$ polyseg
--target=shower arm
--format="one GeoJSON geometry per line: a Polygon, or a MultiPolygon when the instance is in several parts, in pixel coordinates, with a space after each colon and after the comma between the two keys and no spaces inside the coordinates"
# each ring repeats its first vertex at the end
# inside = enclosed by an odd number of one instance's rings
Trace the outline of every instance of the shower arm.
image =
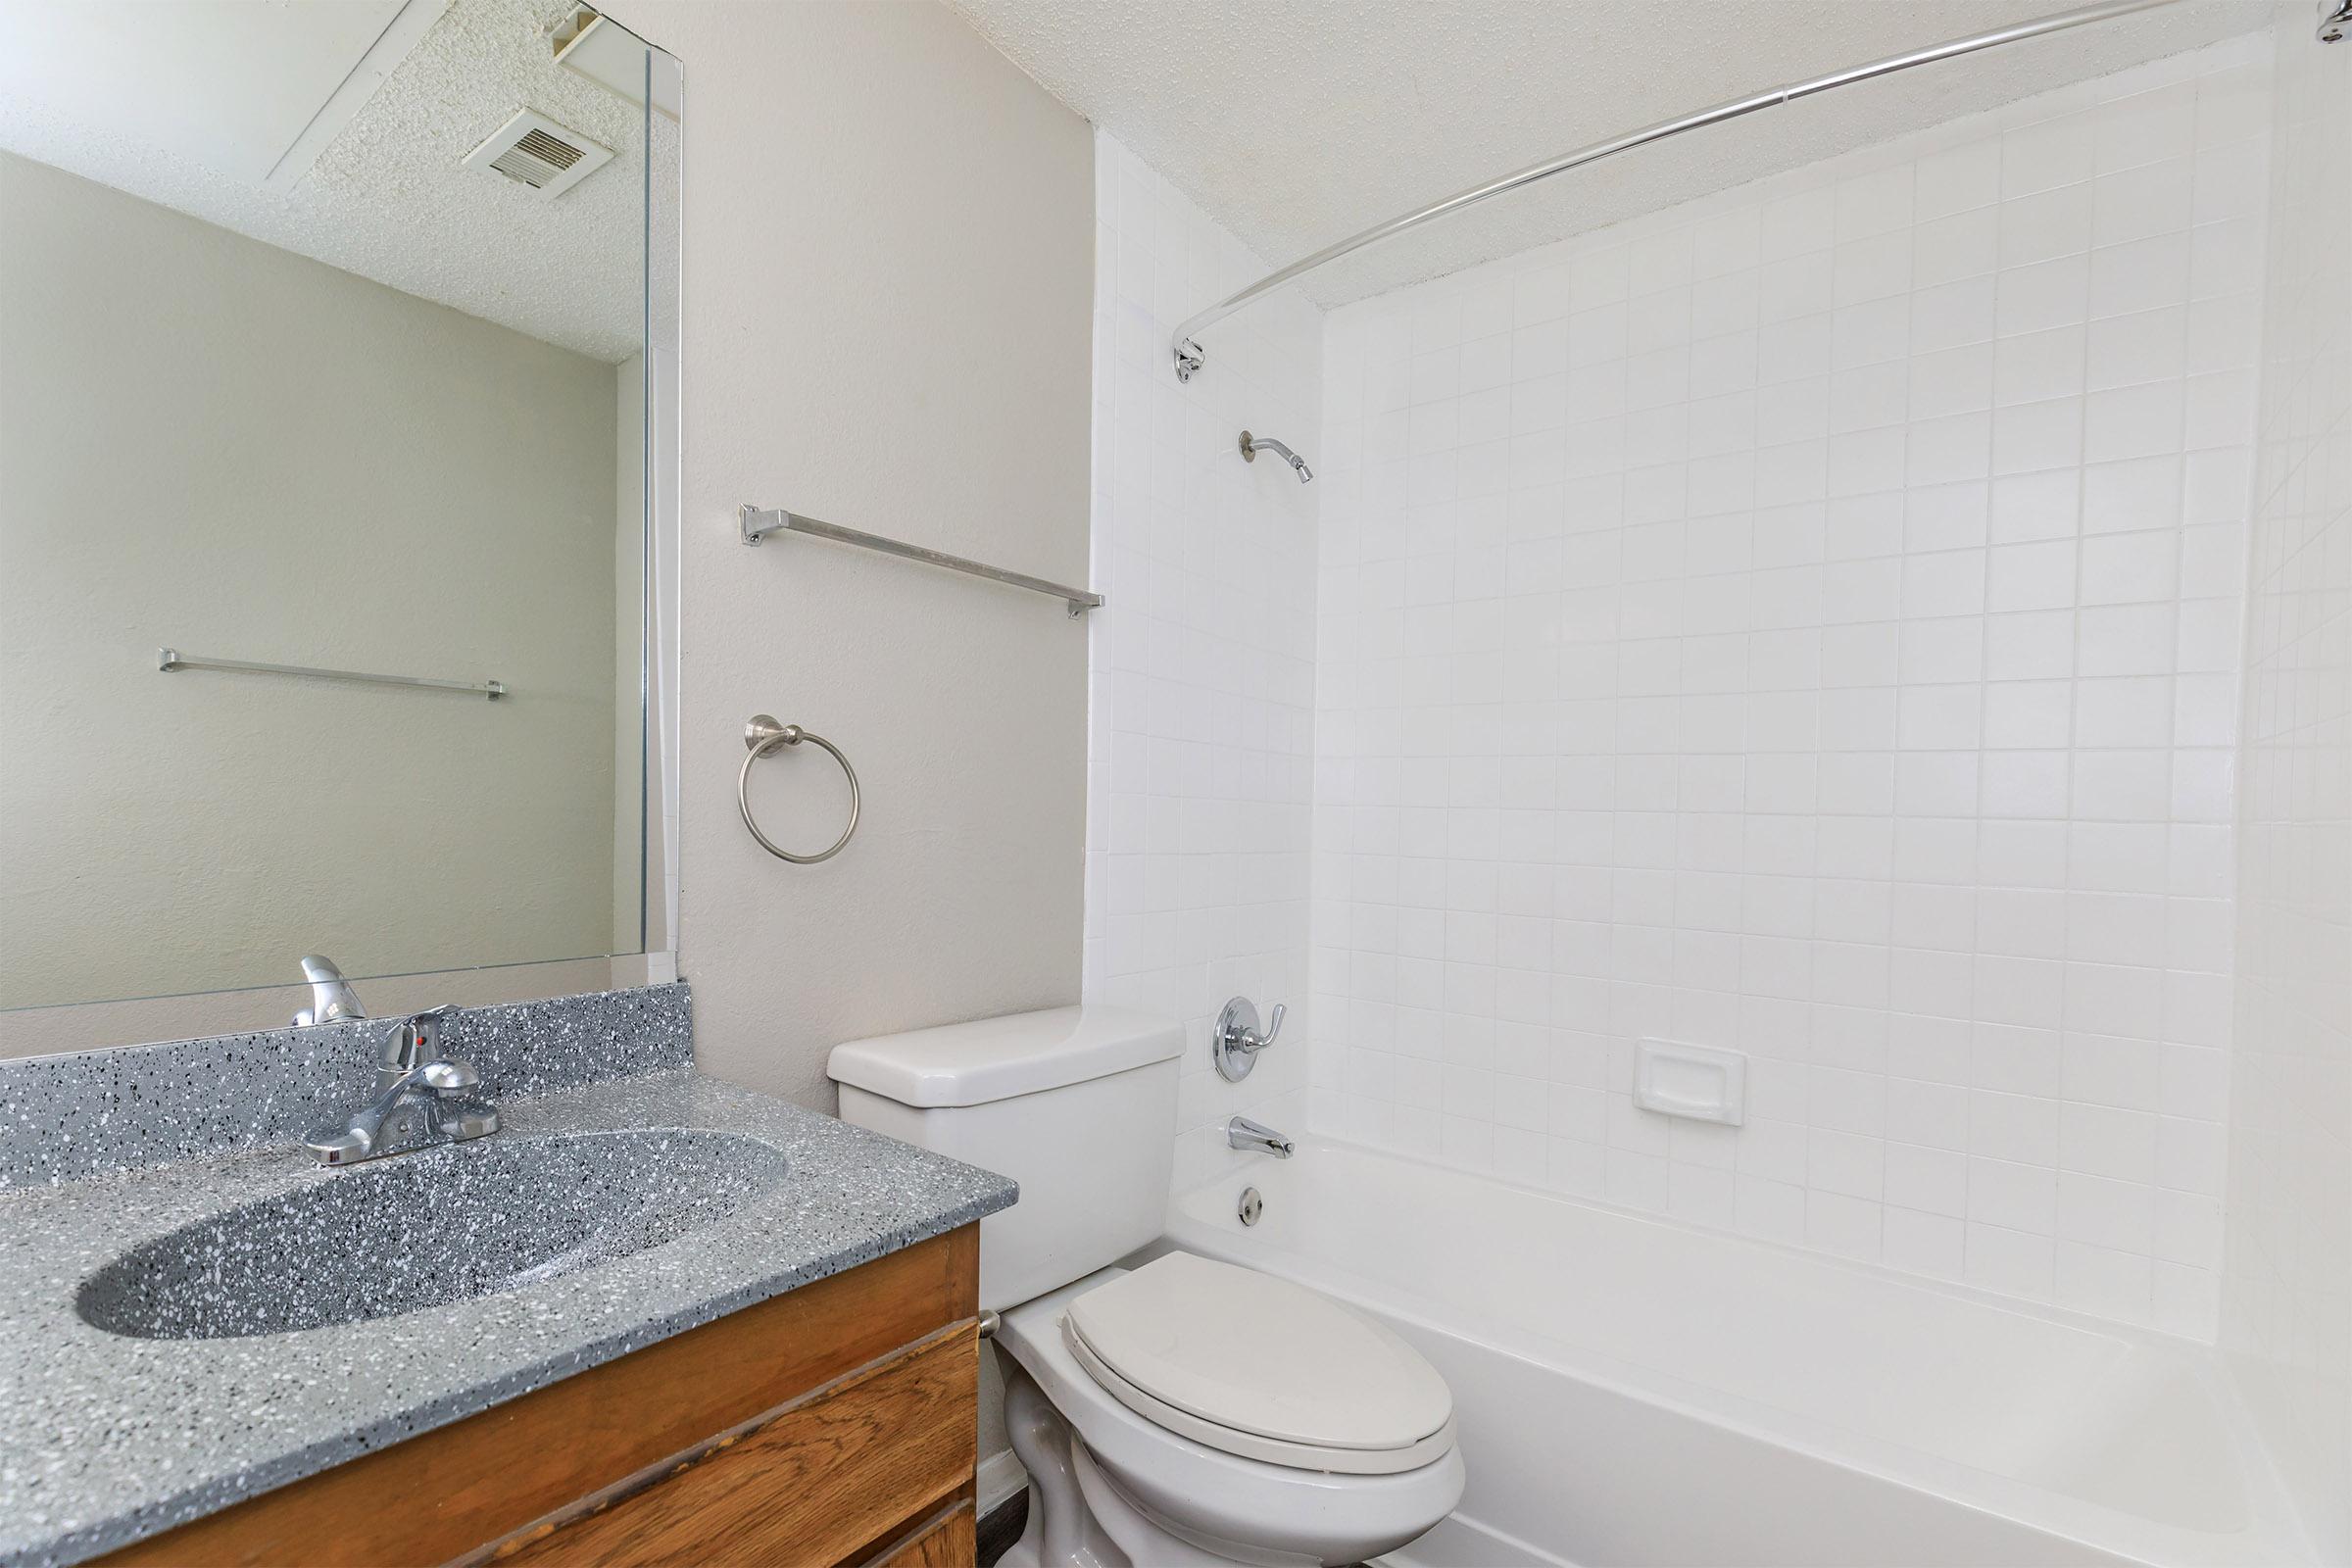
{"type": "Polygon", "coordinates": [[[1189,318],[1175,329],[1170,344],[1178,380],[1187,382],[1206,358],[1195,335],[1263,295],[1350,253],[1489,199],[1619,153],[1838,87],[1985,49],[2180,3],[2176,0],[2110,0],[2102,4],[2022,23],[1894,56],[1750,95],[1638,129],[1529,167],[1368,228],[1278,270],[1189,318]]]}
{"type": "Polygon", "coordinates": [[[1263,450],[1274,452],[1290,465],[1302,483],[1310,482],[1313,476],[1311,469],[1304,460],[1286,444],[1278,440],[1253,436],[1251,432],[1245,430],[1240,433],[1238,443],[1239,449],[1245,461],[1253,463],[1257,452],[1263,450]]]}

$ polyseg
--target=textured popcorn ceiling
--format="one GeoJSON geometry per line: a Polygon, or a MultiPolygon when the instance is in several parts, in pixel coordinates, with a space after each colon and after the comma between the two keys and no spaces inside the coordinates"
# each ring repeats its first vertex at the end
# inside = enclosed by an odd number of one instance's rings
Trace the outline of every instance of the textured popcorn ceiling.
{"type": "MultiPolygon", "coordinates": [[[[636,354],[642,338],[644,116],[635,105],[553,63],[549,33],[571,9],[570,0],[456,0],[291,191],[277,195],[105,126],[74,122],[30,97],[0,98],[0,147],[402,290],[613,364],[636,354]],[[489,172],[463,168],[461,159],[525,106],[615,150],[614,161],[551,202],[489,172]]],[[[677,126],[656,116],[656,172],[675,181],[677,126]]]]}
{"type": "MultiPolygon", "coordinates": [[[[1583,145],[1735,97],[2069,7],[2044,0],[948,0],[1015,63],[1148,162],[1276,267],[1401,213],[1583,145]]],[[[1496,199],[1330,266],[1302,281],[1310,296],[1328,307],[1459,269],[1974,112],[2267,24],[2275,11],[2269,0],[2186,0],[2169,7],[1842,89],[1652,146],[1496,199]]]]}

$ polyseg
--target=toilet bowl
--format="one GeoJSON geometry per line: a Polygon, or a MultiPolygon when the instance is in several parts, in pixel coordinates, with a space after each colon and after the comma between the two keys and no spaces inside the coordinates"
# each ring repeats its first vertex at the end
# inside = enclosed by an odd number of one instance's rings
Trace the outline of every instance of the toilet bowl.
{"type": "Polygon", "coordinates": [[[1017,1204],[981,1222],[980,1303],[1001,1313],[994,1348],[1004,1376],[1006,1432],[1032,1483],[1029,1525],[1004,1561],[1015,1568],[1169,1568],[1215,1564],[1305,1565],[1357,1563],[1410,1542],[1452,1510],[1465,1482],[1446,1383],[1386,1327],[1304,1287],[1234,1265],[1174,1251],[1132,1270],[1109,1266],[1158,1237],[1167,1201],[1181,1028],[1146,1014],[1085,1005],[846,1043],[831,1054],[844,1119],[1013,1177],[1021,1187],[1017,1204]]]}
{"type": "MultiPolygon", "coordinates": [[[[1031,1519],[1022,1541],[1004,1560],[1014,1568],[1095,1562],[1154,1568],[1230,1563],[1296,1565],[1360,1562],[1411,1541],[1444,1517],[1459,1498],[1465,1479],[1446,1399],[1439,1428],[1400,1447],[1322,1449],[1293,1443],[1282,1458],[1250,1456],[1234,1448],[1282,1443],[1241,1428],[1218,1433],[1198,1415],[1181,1431],[1139,1410],[1129,1393],[1090,1366],[1069,1323],[1072,1304],[1126,1274],[1109,1268],[1004,1315],[995,1349],[1005,1376],[1007,1429],[1033,1485],[1031,1519]],[[1063,1520],[1079,1521],[1065,1542],[1051,1539],[1063,1520]]],[[[1215,1332],[1247,1335],[1247,1321],[1232,1318],[1215,1332]]],[[[1206,1262],[1176,1253],[1148,1266],[1144,1274],[1172,1261],[1206,1262]]],[[[1397,1347],[1434,1381],[1437,1376],[1402,1345],[1397,1347]]],[[[1251,1272],[1210,1262],[1207,1267],[1244,1275],[1251,1272]]]]}

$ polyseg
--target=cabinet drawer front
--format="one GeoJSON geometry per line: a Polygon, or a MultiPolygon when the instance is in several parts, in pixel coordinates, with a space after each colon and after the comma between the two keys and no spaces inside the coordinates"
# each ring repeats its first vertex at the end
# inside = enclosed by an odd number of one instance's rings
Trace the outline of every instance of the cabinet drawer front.
{"type": "MultiPolygon", "coordinates": [[[[598,1508],[509,1544],[497,1560],[542,1568],[643,1568],[678,1564],[777,1564],[795,1568],[851,1561],[908,1518],[920,1518],[969,1486],[976,1458],[977,1333],[968,1323],[687,1457],[668,1473],[603,1502],[598,1508]]],[[[914,1557],[908,1563],[950,1560],[914,1557]]]]}

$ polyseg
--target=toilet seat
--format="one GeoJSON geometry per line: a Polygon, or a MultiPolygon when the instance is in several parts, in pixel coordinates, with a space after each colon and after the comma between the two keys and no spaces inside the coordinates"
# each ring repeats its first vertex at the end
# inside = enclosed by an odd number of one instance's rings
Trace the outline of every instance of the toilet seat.
{"type": "Polygon", "coordinates": [[[1423,1358],[1387,1328],[1302,1286],[1246,1268],[1185,1253],[1171,1253],[1074,1297],[1061,1316],[1061,1336],[1072,1356],[1100,1388],[1157,1427],[1224,1452],[1288,1468],[1345,1475],[1390,1475],[1417,1469],[1451,1451],[1454,1436],[1449,1390],[1423,1358]]]}

